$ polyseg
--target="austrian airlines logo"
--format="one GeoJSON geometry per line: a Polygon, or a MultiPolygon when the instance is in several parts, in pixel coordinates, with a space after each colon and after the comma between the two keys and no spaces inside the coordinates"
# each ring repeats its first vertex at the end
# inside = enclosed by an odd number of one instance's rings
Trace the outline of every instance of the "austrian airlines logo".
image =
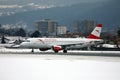
{"type": "Polygon", "coordinates": [[[37,39],[41,42],[43,43],[45,42],[41,39],[37,39]]]}
{"type": "Polygon", "coordinates": [[[95,31],[99,33],[99,30],[97,30],[95,31]]]}

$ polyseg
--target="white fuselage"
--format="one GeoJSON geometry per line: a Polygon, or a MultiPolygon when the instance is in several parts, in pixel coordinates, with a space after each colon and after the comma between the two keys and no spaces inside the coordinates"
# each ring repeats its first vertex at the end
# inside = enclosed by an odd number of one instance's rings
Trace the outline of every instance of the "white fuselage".
{"type": "Polygon", "coordinates": [[[73,45],[71,46],[76,45],[83,45],[81,44],[85,45],[83,44],[88,44],[88,45],[93,43],[91,42],[96,42],[94,41],[100,42],[103,40],[99,39],[95,39],[81,38],[29,38],[31,39],[27,39],[24,43],[23,41],[20,46],[22,48],[51,48],[56,45],[59,46],[69,46],[73,45]]]}

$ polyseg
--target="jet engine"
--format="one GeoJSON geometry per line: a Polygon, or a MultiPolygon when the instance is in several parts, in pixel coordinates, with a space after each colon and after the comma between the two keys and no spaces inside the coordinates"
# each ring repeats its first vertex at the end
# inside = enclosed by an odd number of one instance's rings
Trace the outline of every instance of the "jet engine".
{"type": "Polygon", "coordinates": [[[61,46],[54,45],[56,46],[53,46],[53,50],[56,52],[57,52],[63,49],[62,48],[61,46]]]}

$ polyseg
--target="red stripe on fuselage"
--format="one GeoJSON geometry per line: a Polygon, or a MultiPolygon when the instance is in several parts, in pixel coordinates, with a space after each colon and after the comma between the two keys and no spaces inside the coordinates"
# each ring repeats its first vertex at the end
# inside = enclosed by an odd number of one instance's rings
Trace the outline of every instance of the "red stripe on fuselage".
{"type": "Polygon", "coordinates": [[[45,42],[41,39],[37,39],[41,42],[43,43],[45,42]]]}

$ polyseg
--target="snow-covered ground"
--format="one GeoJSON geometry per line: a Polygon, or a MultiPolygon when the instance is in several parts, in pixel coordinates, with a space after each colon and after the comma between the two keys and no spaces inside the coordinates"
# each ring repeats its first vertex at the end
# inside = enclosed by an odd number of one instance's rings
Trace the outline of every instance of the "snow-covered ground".
{"type": "MultiPolygon", "coordinates": [[[[4,48],[0,48],[0,52],[6,53],[7,52],[11,52],[15,53],[19,52],[23,53],[27,52],[31,52],[31,49],[14,49],[4,48]]],[[[35,53],[37,51],[38,53],[38,49],[35,49],[35,53]]]]}
{"type": "MultiPolygon", "coordinates": [[[[48,56],[48,59],[46,59],[40,58],[48,55],[38,55],[35,56],[31,54],[32,55],[22,55],[22,57],[20,53],[19,55],[13,54],[0,54],[0,80],[120,80],[120,61],[118,57],[117,59],[119,60],[115,61],[113,60],[117,58],[110,58],[107,62],[105,58],[102,58],[98,60],[93,57],[90,59],[89,60],[90,56],[84,59],[84,57],[80,56],[82,57],[78,60],[70,59],[66,58],[67,59],[58,60],[53,57],[51,57],[55,59],[50,60],[49,59],[50,56],[48,56]]],[[[65,58],[67,56],[61,55],[60,57],[61,57],[65,58]]],[[[58,58],[60,56],[58,54],[57,56],[58,58]]],[[[79,57],[73,56],[74,57],[78,58],[79,57]]],[[[71,56],[70,58],[72,58],[71,56]]]]}
{"type": "MultiPolygon", "coordinates": [[[[31,49],[10,49],[2,47],[0,49],[0,53],[7,53],[11,52],[12,53],[16,53],[16,54],[0,54],[0,80],[120,80],[120,58],[118,57],[109,57],[93,56],[89,56],[65,55],[53,55],[45,54],[47,55],[35,54],[23,54],[26,52],[31,52],[31,49]],[[17,54],[18,51],[18,53],[22,53],[21,54],[17,54]]],[[[67,52],[76,53],[103,53],[103,51],[69,51],[67,52]]],[[[36,52],[40,52],[39,49],[35,49],[34,51],[36,52]]],[[[120,52],[118,51],[112,51],[119,54],[120,52]]],[[[49,50],[45,52],[54,52],[51,50],[49,50]]],[[[105,52],[108,53],[110,53],[110,51],[105,52]]]]}

